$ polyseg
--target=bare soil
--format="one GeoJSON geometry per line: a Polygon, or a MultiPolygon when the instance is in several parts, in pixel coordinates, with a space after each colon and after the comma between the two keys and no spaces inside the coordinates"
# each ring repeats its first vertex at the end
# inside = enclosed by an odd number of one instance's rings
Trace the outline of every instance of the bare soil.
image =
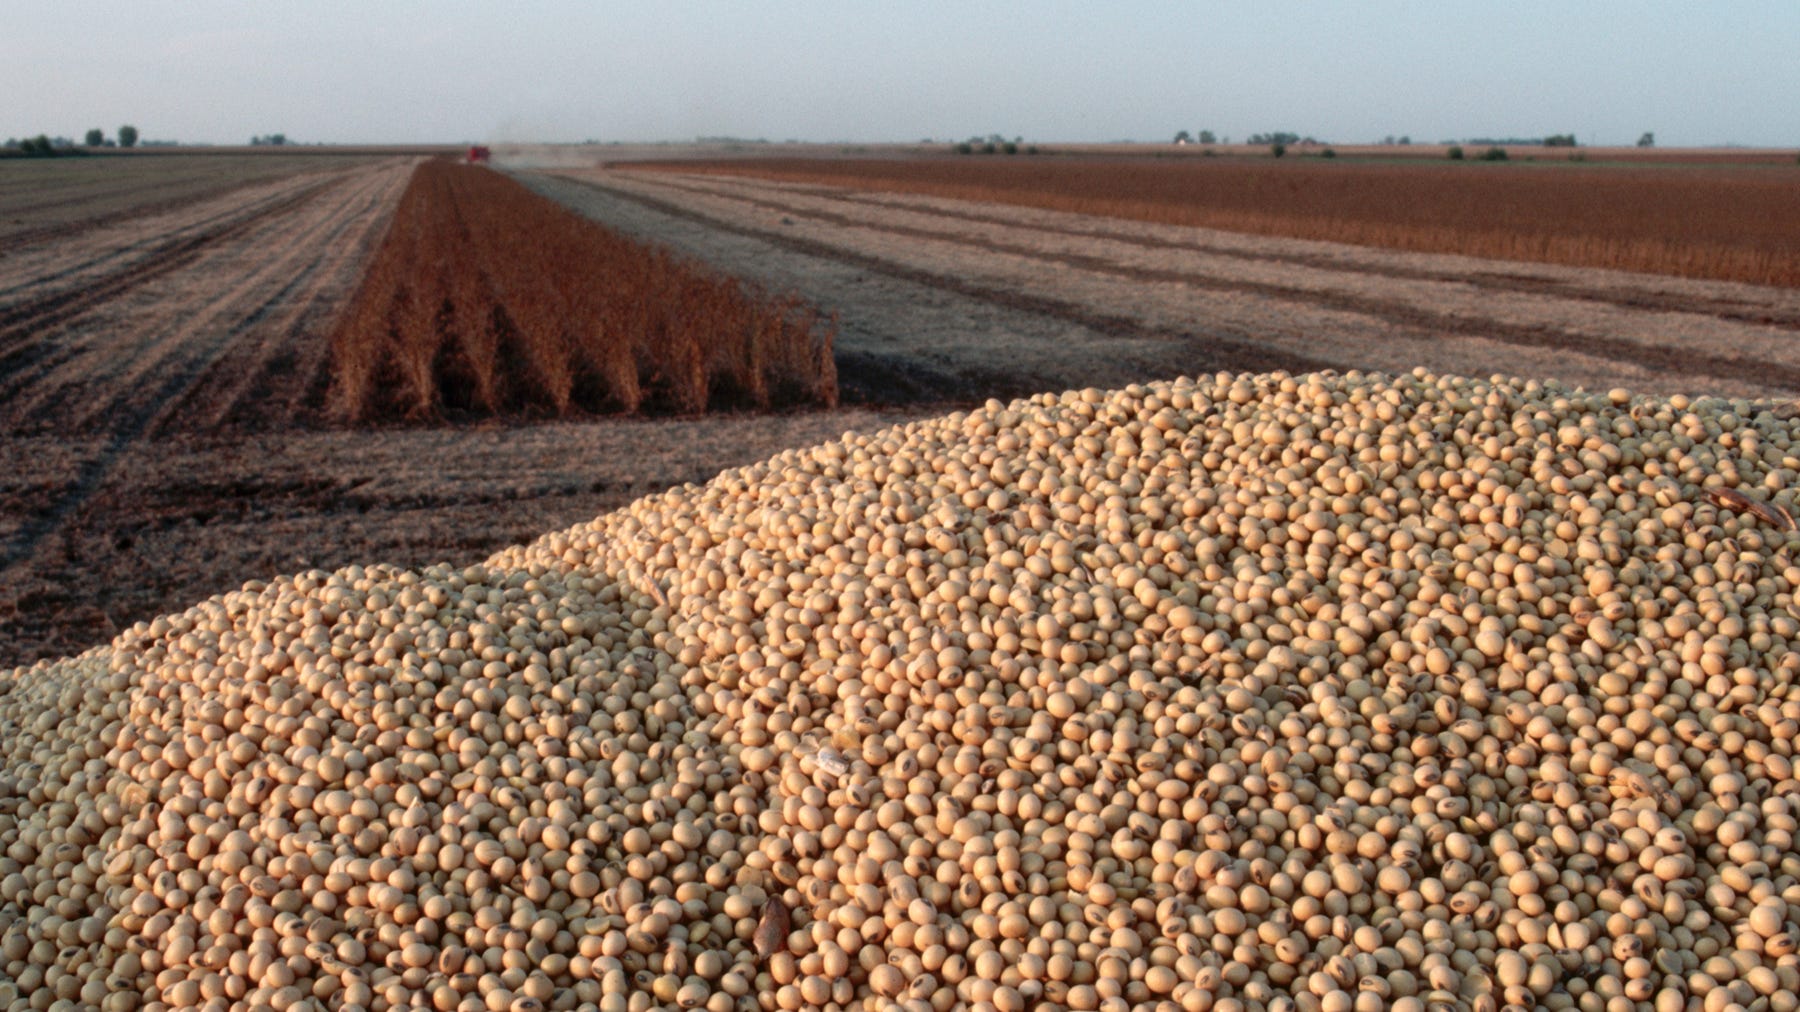
{"type": "Polygon", "coordinates": [[[185,608],[198,600],[272,575],[356,564],[475,563],[504,547],[593,518],[651,493],[711,478],[724,468],[757,462],[784,450],[939,412],[936,406],[901,410],[854,409],[771,415],[746,414],[655,420],[624,419],[362,432],[323,429],[268,432],[174,433],[135,443],[84,483],[88,462],[107,456],[109,440],[9,435],[0,438],[0,539],[12,554],[0,575],[0,668],[46,656],[69,655],[106,641],[136,620],[185,608]]]}

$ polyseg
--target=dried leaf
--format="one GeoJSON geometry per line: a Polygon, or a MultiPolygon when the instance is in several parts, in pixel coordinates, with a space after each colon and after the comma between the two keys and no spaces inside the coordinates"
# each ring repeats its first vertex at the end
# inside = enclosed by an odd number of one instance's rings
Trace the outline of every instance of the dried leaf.
{"type": "Polygon", "coordinates": [[[1767,505],[1779,514],[1786,530],[1793,530],[1800,529],[1800,523],[1797,523],[1791,512],[1786,508],[1778,503],[1772,502],[1767,505]]]}
{"type": "Polygon", "coordinates": [[[790,914],[787,906],[779,896],[771,895],[766,902],[752,937],[754,949],[760,959],[765,959],[785,948],[790,927],[790,914]]]}
{"type": "Polygon", "coordinates": [[[1800,528],[1789,511],[1777,504],[1770,504],[1757,501],[1734,489],[1724,488],[1710,488],[1703,491],[1704,498],[1714,506],[1734,512],[1751,514],[1772,526],[1785,531],[1794,531],[1800,528]]]}

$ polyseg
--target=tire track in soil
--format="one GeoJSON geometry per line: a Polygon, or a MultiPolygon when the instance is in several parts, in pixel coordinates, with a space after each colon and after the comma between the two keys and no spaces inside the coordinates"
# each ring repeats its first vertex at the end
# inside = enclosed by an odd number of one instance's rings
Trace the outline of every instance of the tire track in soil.
{"type": "MultiPolygon", "coordinates": [[[[109,431],[99,452],[82,464],[75,478],[47,509],[23,525],[0,550],[0,577],[29,562],[105,485],[110,474],[169,414],[227,353],[233,341],[254,327],[324,261],[348,262],[316,244],[321,232],[340,232],[353,222],[363,188],[357,188],[315,222],[301,222],[301,236],[286,235],[292,227],[274,228],[328,194],[351,184],[351,173],[339,173],[226,230],[227,235],[213,237],[213,247],[238,238],[248,247],[275,252],[221,296],[210,299],[207,311],[177,319],[170,327],[147,342],[160,350],[149,362],[138,363],[127,373],[96,378],[96,382],[144,389],[140,380],[148,370],[174,359],[173,371],[123,410],[108,404],[109,431]],[[256,290],[287,274],[295,277],[258,300],[256,290]],[[257,225],[270,225],[272,242],[254,234],[257,225]]],[[[192,264],[200,255],[196,252],[161,273],[166,274],[192,264]]]]}
{"type": "MultiPolygon", "coordinates": [[[[292,196],[308,186],[322,185],[338,173],[315,170],[282,177],[251,180],[223,191],[214,191],[195,201],[184,201],[172,210],[158,206],[144,213],[130,212],[111,224],[141,230],[142,236],[125,242],[103,241],[84,251],[79,247],[58,257],[59,247],[27,249],[23,258],[32,265],[12,271],[0,287],[0,322],[23,303],[33,303],[84,288],[153,257],[162,246],[172,246],[206,232],[224,228],[292,196]],[[49,296],[38,296],[15,302],[25,293],[50,289],[49,296]],[[267,191],[231,200],[231,195],[248,190],[267,191]],[[190,209],[191,216],[176,216],[184,207],[190,209]],[[48,263],[31,264],[34,259],[48,257],[48,263]],[[68,288],[53,288],[60,282],[67,282],[68,288]],[[172,219],[157,223],[159,216],[172,219]]],[[[16,255],[21,247],[8,244],[7,251],[16,255]]],[[[76,232],[67,238],[78,238],[83,232],[76,232]]]]}
{"type": "MultiPolygon", "coordinates": [[[[1038,315],[1077,325],[1104,337],[1177,343],[1191,346],[1200,357],[1190,371],[1303,372],[1338,368],[1338,364],[1241,339],[1148,323],[1128,316],[1101,312],[1086,304],[982,284],[965,277],[939,273],[809,239],[767,231],[728,221],[664,200],[615,188],[587,178],[563,176],[558,177],[676,218],[767,243],[808,256],[849,265],[921,286],[948,291],[1008,310],[1038,315]]],[[[869,363],[854,353],[839,353],[840,384],[848,371],[852,382],[862,382],[858,369],[885,370],[892,366],[875,355],[869,363]]],[[[1007,376],[979,377],[978,384],[1008,392],[1007,376]]],[[[887,386],[887,378],[870,378],[874,386],[887,386]]],[[[1020,389],[1018,395],[1034,392],[1020,389]]]]}
{"type": "MultiPolygon", "coordinates": [[[[222,294],[214,286],[198,285],[198,294],[178,295],[190,304],[203,303],[209,307],[191,321],[173,320],[174,309],[151,309],[148,318],[130,317],[116,325],[99,323],[71,328],[73,339],[57,347],[28,377],[5,377],[0,393],[12,395],[0,417],[0,426],[24,430],[49,426],[65,431],[106,434],[110,417],[134,417],[133,400],[141,399],[147,387],[139,377],[153,376],[162,363],[191,343],[190,335],[205,332],[205,322],[223,320],[255,287],[272,284],[272,262],[253,263],[248,266],[230,262],[217,270],[219,277],[239,279],[222,294]],[[132,343],[117,349],[108,338],[117,331],[132,343]],[[55,383],[59,373],[71,377],[71,382],[55,383]],[[70,404],[86,406],[68,414],[70,404]]],[[[258,214],[224,238],[150,281],[179,280],[181,270],[193,266],[196,276],[206,273],[204,257],[216,255],[234,256],[232,243],[247,251],[265,247],[289,265],[316,237],[309,232],[297,242],[289,233],[296,227],[317,228],[318,224],[292,225],[282,215],[258,214]]],[[[354,173],[340,172],[297,195],[305,201],[281,201],[286,211],[298,213],[301,207],[351,183],[354,173]]],[[[160,422],[168,412],[152,401],[153,422],[160,422]]],[[[261,321],[258,315],[237,324],[240,333],[261,321]]],[[[89,309],[103,311],[108,304],[95,302],[89,309]]],[[[355,185],[370,186],[365,179],[355,185]]]]}
{"type": "Polygon", "coordinates": [[[36,377],[13,378],[16,373],[36,366],[42,374],[46,359],[55,357],[56,348],[44,339],[49,332],[148,283],[185,268],[210,249],[243,235],[262,223],[303,206],[330,185],[333,180],[320,180],[289,196],[197,232],[164,241],[141,259],[122,269],[79,286],[0,309],[0,396],[8,397],[29,386],[36,377]]]}
{"type": "Polygon", "coordinates": [[[1800,331],[1800,312],[1772,307],[1759,307],[1742,301],[1665,293],[1641,289],[1606,289],[1553,278],[1497,271],[1458,273],[1399,266],[1354,263],[1326,255],[1247,250],[1216,244],[1165,239],[1102,228],[1083,228],[1039,222],[1023,223],[1015,218],[954,209],[907,200],[839,191],[826,187],[806,187],[802,192],[821,199],[1013,228],[1028,227],[1038,231],[1076,238],[1100,239],[1157,251],[1185,252],[1359,274],[1379,278],[1465,284],[1486,290],[1529,295],[1544,295],[1638,310],[1705,314],[1725,321],[1800,331]]]}
{"type": "MultiPolygon", "coordinates": [[[[1676,374],[1699,375],[1800,390],[1800,367],[1577,333],[1545,327],[1532,327],[1432,312],[1403,301],[1321,292],[1304,288],[1180,271],[1121,265],[1101,257],[1068,253],[1051,253],[1024,246],[904,225],[875,223],[863,218],[796,206],[775,200],[658,180],[668,188],[742,203],[775,213],[807,218],[833,225],[963,246],[1140,282],[1180,284],[1212,291],[1249,294],[1378,318],[1393,325],[1425,331],[1487,339],[1520,347],[1568,349],[1590,356],[1676,374]]],[[[1241,256],[1237,251],[1223,250],[1216,255],[1246,259],[1265,259],[1268,255],[1241,256]]],[[[1340,264],[1320,264],[1326,269],[1342,269],[1340,264]]],[[[1463,281],[1459,274],[1449,280],[1463,281]]]]}
{"type": "MultiPolygon", "coordinates": [[[[237,191],[268,183],[268,179],[229,180],[216,188],[168,199],[132,205],[115,211],[103,212],[94,216],[0,234],[9,251],[17,250],[54,240],[67,240],[95,230],[114,226],[137,219],[175,212],[191,206],[226,197],[237,191]]],[[[48,207],[94,203],[118,197],[118,192],[97,195],[87,194],[52,203],[35,203],[34,210],[42,211],[48,207]]]]}

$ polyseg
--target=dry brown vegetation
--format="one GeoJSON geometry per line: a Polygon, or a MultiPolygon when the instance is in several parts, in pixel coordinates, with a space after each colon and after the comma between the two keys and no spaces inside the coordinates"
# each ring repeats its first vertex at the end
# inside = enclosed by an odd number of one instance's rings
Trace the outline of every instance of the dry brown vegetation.
{"type": "Polygon", "coordinates": [[[571,414],[645,411],[691,413],[713,408],[836,403],[832,323],[795,297],[772,295],[655,247],[635,242],[578,216],[491,170],[434,160],[417,169],[366,279],[333,335],[332,409],[346,420],[414,419],[463,414],[571,414]]]}
{"type": "Polygon", "coordinates": [[[1791,165],[1392,164],[1292,159],[920,158],[867,160],[779,159],[623,164],[621,168],[750,175],[785,181],[906,192],[1182,225],[1409,250],[1616,269],[1791,287],[1800,286],[1800,261],[1792,238],[1800,233],[1800,171],[1791,165]]]}

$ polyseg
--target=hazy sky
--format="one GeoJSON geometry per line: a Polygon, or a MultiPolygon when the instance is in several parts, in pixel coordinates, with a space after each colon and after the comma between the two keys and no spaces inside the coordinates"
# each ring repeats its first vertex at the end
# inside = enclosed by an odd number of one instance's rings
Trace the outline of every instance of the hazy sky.
{"type": "Polygon", "coordinates": [[[1573,132],[1582,143],[1629,144],[1648,129],[1665,145],[1800,146],[1800,2],[1647,2],[1388,0],[1199,3],[884,2],[404,2],[397,0],[286,3],[0,0],[0,136],[67,135],[132,122],[145,137],[232,144],[277,131],[297,141],[392,142],[651,140],[713,135],[860,141],[938,139],[997,133],[1039,141],[1165,140],[1182,128],[1233,136],[1284,129],[1344,144],[1406,133],[1418,141],[1573,132]]]}

